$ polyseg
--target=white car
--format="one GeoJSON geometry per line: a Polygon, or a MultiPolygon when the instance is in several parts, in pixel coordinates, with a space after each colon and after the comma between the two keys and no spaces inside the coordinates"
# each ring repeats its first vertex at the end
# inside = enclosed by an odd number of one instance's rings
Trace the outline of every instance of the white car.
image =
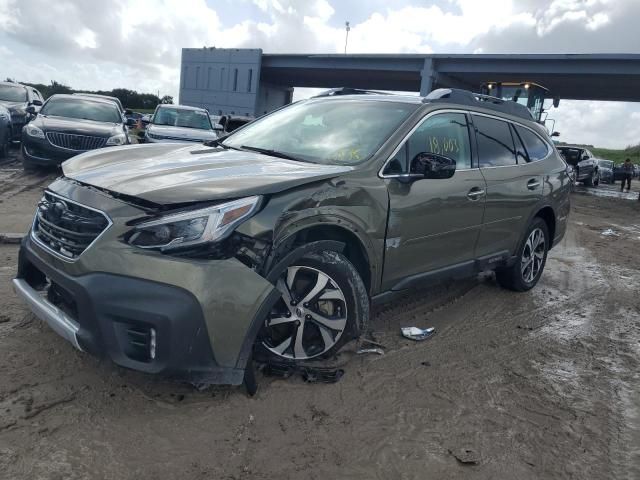
{"type": "Polygon", "coordinates": [[[208,113],[205,109],[194,107],[178,105],[159,105],[156,109],[150,123],[148,124],[145,135],[146,142],[151,143],[167,142],[172,143],[180,142],[191,143],[200,143],[216,139],[218,135],[212,124],[208,113]]]}

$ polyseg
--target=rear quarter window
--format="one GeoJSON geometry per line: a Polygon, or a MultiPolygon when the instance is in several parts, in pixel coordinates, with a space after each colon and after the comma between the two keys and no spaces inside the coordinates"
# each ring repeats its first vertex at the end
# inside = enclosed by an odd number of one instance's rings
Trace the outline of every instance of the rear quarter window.
{"type": "Polygon", "coordinates": [[[526,128],[516,125],[515,128],[518,135],[522,141],[528,154],[529,160],[531,162],[540,160],[546,158],[549,153],[549,148],[546,142],[543,141],[537,134],[526,128]]]}
{"type": "Polygon", "coordinates": [[[516,152],[509,124],[505,121],[477,115],[473,115],[473,120],[476,132],[478,148],[479,163],[481,167],[512,166],[517,164],[516,157],[516,152]]]}

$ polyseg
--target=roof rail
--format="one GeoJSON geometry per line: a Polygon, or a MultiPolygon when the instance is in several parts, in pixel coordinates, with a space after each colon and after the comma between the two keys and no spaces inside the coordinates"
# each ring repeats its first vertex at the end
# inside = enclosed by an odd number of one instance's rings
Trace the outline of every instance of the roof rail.
{"type": "Polygon", "coordinates": [[[422,100],[426,103],[454,103],[485,108],[523,118],[527,120],[533,121],[534,119],[528,108],[515,102],[494,97],[475,93],[466,90],[458,89],[441,88],[434,90],[422,100]]]}
{"type": "Polygon", "coordinates": [[[327,90],[315,96],[314,98],[321,97],[333,96],[346,95],[350,95],[369,94],[386,95],[385,92],[374,91],[370,90],[358,89],[350,87],[341,87],[327,90]]]}

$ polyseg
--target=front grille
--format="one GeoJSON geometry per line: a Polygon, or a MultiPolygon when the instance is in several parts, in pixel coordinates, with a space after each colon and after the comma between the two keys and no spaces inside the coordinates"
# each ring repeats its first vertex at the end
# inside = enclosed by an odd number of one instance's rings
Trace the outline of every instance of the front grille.
{"type": "Polygon", "coordinates": [[[86,151],[101,148],[105,146],[107,139],[102,137],[91,136],[72,134],[57,132],[47,132],[46,136],[49,142],[53,145],[62,148],[78,151],[86,151]]]}
{"type": "Polygon", "coordinates": [[[78,204],[46,191],[38,206],[31,234],[43,245],[58,255],[71,260],[78,258],[83,251],[110,225],[109,219],[101,212],[78,204]]]}
{"type": "Polygon", "coordinates": [[[23,128],[25,124],[26,123],[22,122],[14,121],[12,125],[13,132],[13,136],[16,137],[20,137],[23,128]]]}

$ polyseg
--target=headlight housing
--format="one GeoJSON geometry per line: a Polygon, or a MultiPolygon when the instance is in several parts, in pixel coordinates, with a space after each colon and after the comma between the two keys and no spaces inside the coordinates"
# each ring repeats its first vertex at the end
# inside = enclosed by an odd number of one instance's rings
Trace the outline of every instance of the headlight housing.
{"type": "Polygon", "coordinates": [[[220,241],[230,234],[239,224],[251,216],[259,207],[262,196],[253,196],[202,209],[168,215],[159,219],[138,224],[128,238],[128,243],[140,248],[167,251],[220,241]]]}
{"type": "Polygon", "coordinates": [[[106,143],[106,145],[115,146],[123,145],[127,143],[127,138],[126,134],[122,133],[109,137],[106,143]]]}
{"type": "Polygon", "coordinates": [[[24,128],[27,134],[28,135],[35,138],[39,138],[44,139],[45,137],[44,133],[39,127],[29,124],[27,124],[24,128]]]}

